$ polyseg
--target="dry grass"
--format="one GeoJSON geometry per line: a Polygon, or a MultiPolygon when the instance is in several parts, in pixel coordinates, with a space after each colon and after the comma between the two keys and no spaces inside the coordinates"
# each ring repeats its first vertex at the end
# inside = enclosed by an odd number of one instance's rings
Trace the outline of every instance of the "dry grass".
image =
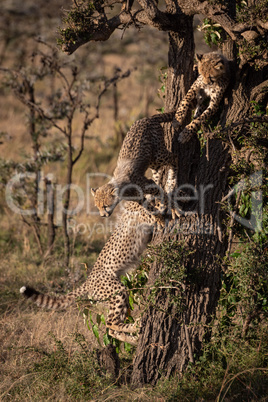
{"type": "MultiPolygon", "coordinates": [[[[1,278],[0,289],[1,298],[0,307],[2,313],[0,317],[0,340],[1,346],[0,359],[1,363],[0,378],[0,400],[26,400],[26,396],[35,401],[35,393],[39,394],[39,401],[43,391],[39,380],[40,374],[34,373],[34,364],[38,363],[45,354],[53,352],[56,347],[55,342],[50,334],[63,343],[66,353],[72,358],[73,353],[80,350],[74,339],[74,334],[78,332],[84,336],[90,351],[98,347],[97,340],[84,324],[81,314],[76,306],[70,308],[66,311],[52,312],[41,310],[24,300],[19,293],[19,287],[25,283],[30,283],[36,287],[38,282],[45,283],[55,289],[61,284],[64,278],[55,268],[42,265],[37,269],[35,263],[28,263],[30,256],[19,262],[10,255],[8,259],[1,258],[0,273],[1,278]],[[22,393],[21,398],[18,392],[22,393]]],[[[68,400],[69,396],[64,399],[65,391],[55,384],[55,388],[50,395],[52,400],[68,400]],[[59,392],[63,393],[58,399],[59,392]]],[[[43,386],[47,388],[47,383],[43,381],[43,386]]]]}

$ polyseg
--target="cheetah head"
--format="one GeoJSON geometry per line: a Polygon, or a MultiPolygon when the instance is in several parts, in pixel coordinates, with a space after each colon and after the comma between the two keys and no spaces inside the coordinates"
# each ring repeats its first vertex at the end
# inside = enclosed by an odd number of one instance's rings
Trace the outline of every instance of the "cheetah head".
{"type": "Polygon", "coordinates": [[[227,73],[227,60],[222,54],[216,53],[211,52],[206,54],[196,54],[198,62],[198,68],[199,74],[203,77],[205,84],[212,84],[218,80],[227,73]]]}
{"type": "Polygon", "coordinates": [[[100,215],[103,217],[109,217],[120,200],[118,194],[118,190],[113,184],[109,183],[108,183],[98,188],[92,189],[91,188],[91,192],[94,197],[95,206],[99,209],[100,215]]]}

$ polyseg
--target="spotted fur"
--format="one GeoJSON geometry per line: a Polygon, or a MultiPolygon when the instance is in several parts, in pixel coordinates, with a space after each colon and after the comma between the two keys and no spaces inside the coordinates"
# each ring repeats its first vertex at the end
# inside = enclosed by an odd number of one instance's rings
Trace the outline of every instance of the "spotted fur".
{"type": "Polygon", "coordinates": [[[170,168],[168,174],[168,179],[165,190],[168,192],[172,192],[176,185],[177,168],[176,159],[173,153],[167,150],[164,139],[164,132],[160,123],[171,122],[174,118],[175,112],[169,112],[142,119],[134,123],[124,139],[119,155],[116,168],[113,174],[113,178],[106,184],[96,189],[90,189],[94,197],[95,204],[99,210],[101,216],[107,217],[111,215],[115,207],[122,199],[126,199],[141,202],[146,198],[150,201],[150,197],[157,196],[163,199],[165,196],[158,185],[158,171],[161,167],[166,166],[170,168]],[[144,176],[148,168],[151,168],[153,173],[153,179],[149,179],[144,176]]]}
{"type": "Polygon", "coordinates": [[[193,120],[180,132],[179,141],[183,143],[187,142],[198,129],[201,123],[210,118],[218,109],[220,102],[229,83],[229,64],[227,59],[221,54],[213,52],[201,55],[196,55],[198,60],[198,70],[200,74],[189,90],[187,94],[180,104],[180,105],[175,115],[175,119],[173,123],[174,127],[178,130],[181,128],[191,105],[194,100],[197,102],[197,108],[195,112],[193,120]],[[211,98],[207,107],[203,103],[206,98],[211,98]]]}
{"type": "Polygon", "coordinates": [[[110,335],[122,341],[127,342],[135,345],[139,336],[132,334],[138,331],[137,324],[124,324],[129,304],[128,301],[128,293],[125,287],[120,280],[120,276],[131,270],[137,266],[141,254],[147,245],[151,238],[152,231],[156,221],[154,216],[149,214],[146,210],[137,203],[133,202],[125,202],[125,213],[120,218],[120,223],[107,242],[101,252],[96,262],[85,283],[80,287],[64,296],[52,296],[41,293],[31,287],[23,286],[20,291],[25,297],[31,300],[41,307],[52,309],[65,309],[70,305],[74,303],[78,297],[85,295],[92,300],[100,302],[108,302],[109,312],[106,322],[110,335]]]}

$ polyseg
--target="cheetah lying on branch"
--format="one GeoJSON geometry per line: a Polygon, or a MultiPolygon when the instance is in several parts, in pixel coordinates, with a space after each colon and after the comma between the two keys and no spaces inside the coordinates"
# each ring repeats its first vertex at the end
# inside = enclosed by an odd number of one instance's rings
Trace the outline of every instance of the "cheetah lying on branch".
{"type": "Polygon", "coordinates": [[[141,202],[145,200],[150,201],[155,197],[161,200],[159,209],[164,209],[167,204],[167,195],[159,186],[158,170],[164,166],[169,166],[168,178],[165,188],[166,193],[171,193],[176,186],[177,166],[175,155],[167,150],[164,139],[164,132],[160,123],[171,122],[174,118],[175,112],[171,112],[152,116],[149,118],[144,118],[134,123],[127,134],[122,145],[119,155],[116,168],[113,174],[113,178],[106,184],[96,189],[91,189],[96,206],[99,210],[101,216],[106,217],[110,216],[116,206],[122,199],[126,199],[141,202]],[[151,168],[153,173],[153,179],[149,179],[144,176],[148,168],[151,168]]]}
{"type": "Polygon", "coordinates": [[[174,128],[179,129],[181,128],[191,105],[192,101],[197,100],[197,108],[195,112],[193,120],[181,132],[179,136],[179,141],[183,143],[187,142],[198,129],[198,127],[215,113],[219,106],[220,102],[229,83],[229,62],[224,56],[218,53],[211,52],[203,55],[196,55],[198,62],[198,70],[200,74],[189,90],[187,94],[180,104],[180,105],[175,115],[175,119],[173,123],[174,128]],[[210,98],[209,105],[206,107],[203,102],[206,98],[210,98]]]}
{"type": "Polygon", "coordinates": [[[139,330],[136,324],[126,324],[124,323],[129,305],[127,290],[120,280],[120,276],[136,267],[139,261],[140,256],[150,240],[152,235],[152,231],[156,222],[155,217],[147,212],[137,202],[125,202],[126,211],[120,218],[120,223],[107,242],[101,252],[96,262],[85,283],[77,289],[64,296],[55,297],[43,294],[29,287],[24,286],[19,290],[24,296],[35,302],[38,306],[53,309],[64,309],[75,302],[77,298],[86,295],[93,301],[109,303],[109,313],[106,322],[110,335],[122,341],[135,345],[138,339],[138,335],[131,335],[139,330]]]}

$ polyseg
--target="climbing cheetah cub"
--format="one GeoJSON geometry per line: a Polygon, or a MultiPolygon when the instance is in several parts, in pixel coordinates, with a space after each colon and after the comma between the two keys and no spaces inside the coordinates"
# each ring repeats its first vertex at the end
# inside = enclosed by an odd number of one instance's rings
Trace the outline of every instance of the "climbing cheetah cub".
{"type": "Polygon", "coordinates": [[[115,338],[135,345],[138,339],[138,335],[131,335],[138,331],[137,325],[124,323],[129,305],[128,300],[128,293],[125,287],[120,280],[120,276],[124,274],[137,266],[141,254],[151,239],[152,231],[156,221],[153,215],[149,215],[147,211],[136,202],[125,202],[125,213],[120,218],[120,223],[112,234],[102,250],[96,262],[85,283],[80,287],[64,296],[60,296],[56,297],[43,294],[29,287],[24,286],[19,290],[24,296],[32,300],[39,306],[54,309],[64,309],[75,302],[77,298],[86,295],[92,300],[100,302],[108,302],[109,312],[105,325],[109,328],[109,334],[115,338]]]}
{"type": "Polygon", "coordinates": [[[179,142],[186,143],[197,130],[201,123],[205,121],[213,115],[216,111],[227,87],[229,83],[229,61],[221,54],[213,52],[201,55],[196,55],[198,62],[198,70],[200,74],[189,90],[187,94],[180,104],[180,105],[175,115],[173,126],[177,129],[181,128],[181,127],[193,100],[197,100],[197,107],[193,119],[190,124],[186,126],[179,136],[179,142]],[[203,103],[206,98],[210,98],[209,104],[206,108],[203,103]]]}
{"type": "Polygon", "coordinates": [[[160,123],[171,122],[174,118],[175,112],[171,112],[152,116],[149,118],[144,118],[134,123],[127,134],[123,142],[119,155],[116,168],[113,174],[113,178],[106,184],[96,189],[91,189],[96,207],[98,208],[101,216],[106,217],[110,216],[116,206],[122,199],[126,199],[139,202],[146,200],[149,202],[155,197],[161,198],[160,209],[166,205],[167,197],[158,185],[158,170],[164,166],[169,166],[168,178],[165,190],[168,193],[172,192],[176,186],[177,168],[176,159],[173,153],[167,150],[164,139],[164,132],[160,123]],[[151,168],[153,173],[153,179],[149,179],[144,176],[148,168],[151,168]]]}

